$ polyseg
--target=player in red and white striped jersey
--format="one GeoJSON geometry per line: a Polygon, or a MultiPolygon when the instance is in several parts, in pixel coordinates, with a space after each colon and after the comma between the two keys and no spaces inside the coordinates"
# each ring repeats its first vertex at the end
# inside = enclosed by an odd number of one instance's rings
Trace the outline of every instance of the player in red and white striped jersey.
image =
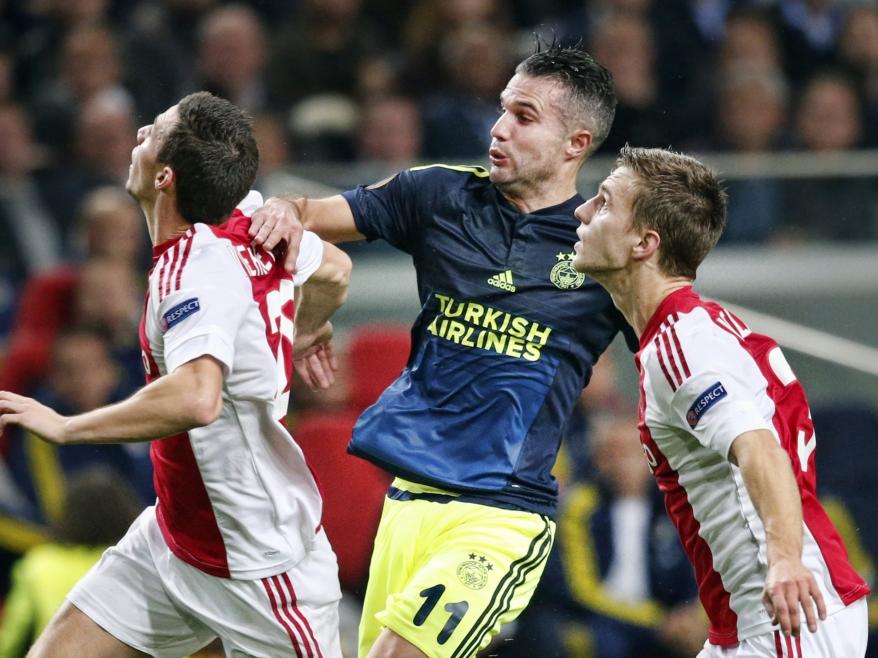
{"type": "Polygon", "coordinates": [[[294,329],[304,358],[317,359],[330,374],[321,347],[331,336],[330,315],[344,301],[350,269],[348,256],[308,232],[302,238],[293,275],[269,252],[249,244],[250,213],[263,204],[259,193],[246,194],[256,175],[258,157],[248,117],[229,103],[204,92],[188,96],[139,131],[127,188],[144,209],[155,254],[140,331],[147,385],[127,401],[67,419],[27,398],[0,392],[0,424],[16,423],[58,444],[156,440],[150,444],[158,499],[76,587],[32,651],[31,656],[86,655],[95,658],[150,655],[171,658],[192,653],[219,636],[228,655],[339,658],[337,563],[321,525],[322,503],[318,487],[302,453],[283,425],[290,389],[294,329]],[[294,315],[294,290],[302,290],[302,306],[294,315]]]}
{"type": "Polygon", "coordinates": [[[843,544],[816,497],[815,454],[816,441],[805,394],[775,340],[752,332],[745,323],[715,303],[703,301],[692,289],[697,267],[718,240],[725,223],[725,195],[714,173],[693,158],[663,150],[625,148],[595,197],[576,209],[580,224],[574,266],[602,283],[641,339],[636,361],[640,376],[640,431],[642,447],[695,571],[701,601],[711,621],[710,636],[699,658],[766,656],[774,658],[856,658],[864,656],[867,636],[866,585],[850,564],[843,544]]]}

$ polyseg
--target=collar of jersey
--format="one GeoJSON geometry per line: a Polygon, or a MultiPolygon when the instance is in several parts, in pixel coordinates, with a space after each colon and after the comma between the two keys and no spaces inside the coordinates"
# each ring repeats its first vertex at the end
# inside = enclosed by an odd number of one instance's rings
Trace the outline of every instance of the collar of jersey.
{"type": "Polygon", "coordinates": [[[578,193],[569,199],[559,204],[543,208],[527,213],[522,212],[513,204],[495,187],[496,195],[502,205],[520,215],[552,216],[563,215],[569,215],[570,220],[578,224],[578,220],[575,219],[574,210],[586,200],[578,193]]]}
{"type": "Polygon", "coordinates": [[[699,298],[690,285],[676,290],[665,297],[659,305],[647,324],[640,338],[640,349],[642,350],[655,336],[658,333],[662,323],[672,311],[681,309],[684,305],[686,300],[696,300],[699,298]]]}
{"type": "Polygon", "coordinates": [[[194,232],[194,225],[188,229],[188,230],[157,245],[154,245],[152,251],[153,265],[155,265],[158,260],[164,253],[185,236],[190,235],[194,232]]]}

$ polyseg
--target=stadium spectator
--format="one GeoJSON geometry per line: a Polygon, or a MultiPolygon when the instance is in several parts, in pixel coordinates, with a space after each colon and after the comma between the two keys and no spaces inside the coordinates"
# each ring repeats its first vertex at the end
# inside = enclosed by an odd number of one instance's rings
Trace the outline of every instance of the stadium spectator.
{"type": "Polygon", "coordinates": [[[105,258],[122,262],[134,271],[141,271],[146,263],[147,235],[136,204],[120,187],[106,186],[95,189],[85,197],[79,209],[77,223],[77,239],[79,251],[81,255],[80,260],[105,258]]]}
{"type": "MultiPolygon", "coordinates": [[[[80,446],[55,447],[42,442],[29,433],[15,429],[10,432],[5,461],[9,468],[20,502],[11,508],[5,500],[3,504],[4,522],[12,525],[30,524],[43,530],[63,520],[63,500],[67,481],[75,475],[95,466],[101,466],[112,471],[135,491],[142,507],[149,504],[155,497],[148,454],[122,445],[80,446]]],[[[89,329],[67,330],[58,336],[53,347],[47,375],[35,384],[35,397],[67,413],[84,413],[104,405],[120,401],[132,391],[125,387],[102,335],[89,329]]],[[[4,550],[14,551],[17,543],[7,534],[0,536],[4,550]]]]}
{"type": "Polygon", "coordinates": [[[58,227],[47,207],[44,192],[34,174],[42,163],[41,150],[33,140],[28,119],[23,107],[13,103],[1,103],[0,108],[0,142],[3,146],[0,150],[0,276],[15,285],[20,284],[25,277],[47,269],[57,264],[61,257],[61,240],[58,227]]]}
{"type": "MultiPolygon", "coordinates": [[[[447,65],[443,62],[450,55],[445,52],[449,35],[458,31],[481,26],[490,26],[506,35],[511,35],[509,4],[506,0],[419,0],[411,6],[401,31],[405,54],[411,61],[414,73],[406,82],[406,91],[423,95],[438,91],[445,80],[443,71],[447,70],[447,65]]],[[[504,41],[497,41],[490,50],[502,49],[504,41]]],[[[480,55],[488,55],[487,51],[479,51],[480,55]]]]}
{"type": "Polygon", "coordinates": [[[302,0],[289,21],[281,27],[271,52],[268,80],[273,106],[279,111],[286,111],[310,96],[328,94],[351,96],[356,88],[358,63],[370,54],[377,51],[381,42],[379,30],[361,16],[362,0],[302,0]]]}
{"type": "Polygon", "coordinates": [[[217,4],[216,0],[142,0],[132,7],[120,33],[127,66],[126,86],[134,97],[137,110],[137,125],[146,124],[183,94],[196,89],[196,70],[198,43],[198,26],[205,14],[217,4]]]}
{"type": "Polygon", "coordinates": [[[779,0],[772,8],[773,17],[779,28],[779,34],[784,52],[787,74],[794,83],[799,84],[805,81],[818,70],[831,64],[843,24],[845,9],[836,0],[779,0]]]}
{"type": "Polygon", "coordinates": [[[71,316],[73,326],[87,327],[102,334],[121,377],[126,391],[134,391],[143,380],[143,365],[140,345],[137,339],[137,323],[142,311],[140,279],[132,267],[136,264],[112,257],[90,258],[77,269],[71,316]]]}
{"type": "Polygon", "coordinates": [[[480,23],[464,25],[445,34],[440,49],[441,75],[440,79],[444,81],[440,89],[426,97],[422,105],[424,121],[424,153],[427,158],[452,161],[483,156],[489,146],[491,128],[497,117],[497,99],[509,75],[510,61],[507,46],[509,35],[493,25],[480,23]],[[473,66],[473,53],[479,53],[479,66],[473,66]]]}
{"type": "Polygon", "coordinates": [[[0,630],[0,658],[23,658],[34,639],[41,633],[72,587],[98,560],[106,548],[119,540],[142,508],[141,503],[118,473],[98,467],[90,467],[71,477],[65,488],[61,513],[52,525],[49,542],[33,548],[15,564],[12,577],[12,587],[5,602],[0,630]]]}
{"type": "MultiPolygon", "coordinates": [[[[785,183],[784,201],[781,216],[785,237],[789,239],[860,240],[878,237],[878,201],[874,193],[878,175],[855,177],[814,177],[806,179],[793,179],[785,183]]],[[[815,153],[828,152],[840,153],[862,147],[864,130],[860,99],[854,84],[843,75],[828,72],[814,76],[806,85],[796,111],[793,146],[815,153]]]]}
{"type": "Polygon", "coordinates": [[[717,144],[705,143],[705,136],[716,130],[716,118],[722,108],[718,86],[727,76],[738,74],[743,71],[766,72],[771,76],[783,70],[782,53],[775,26],[764,12],[749,8],[729,9],[727,21],[722,36],[712,49],[701,51],[702,55],[694,64],[691,83],[685,91],[679,108],[685,127],[684,141],[690,148],[703,149],[717,149],[717,144]]]}
{"type": "Polygon", "coordinates": [[[422,132],[421,118],[418,106],[412,99],[401,96],[387,96],[366,102],[361,112],[361,122],[358,132],[358,159],[365,161],[380,162],[399,165],[415,162],[421,156],[422,132]]]}
{"type": "Polygon", "coordinates": [[[111,92],[116,95],[129,96],[122,83],[125,72],[118,41],[111,27],[104,24],[86,24],[76,26],[66,33],[59,54],[59,73],[57,77],[49,79],[35,92],[34,109],[35,128],[39,141],[55,149],[57,162],[66,162],[72,145],[77,116],[86,102],[104,93],[111,92]]]}
{"type": "Polygon", "coordinates": [[[254,114],[267,109],[268,93],[264,77],[267,60],[267,33],[259,15],[250,7],[240,4],[220,6],[205,15],[198,28],[197,87],[226,98],[239,107],[254,114]]]}
{"type": "MultiPolygon", "coordinates": [[[[714,146],[722,150],[745,154],[767,153],[781,143],[786,133],[788,87],[779,70],[765,69],[742,69],[728,72],[719,84],[718,125],[714,146]]],[[[727,185],[730,200],[728,210],[728,225],[722,240],[726,243],[739,242],[763,242],[774,237],[781,219],[782,189],[778,182],[767,178],[730,180],[727,185]]]]}
{"type": "Polygon", "coordinates": [[[596,22],[590,41],[592,51],[597,60],[603,63],[612,73],[617,96],[619,101],[613,129],[602,147],[604,152],[616,153],[622,145],[629,142],[647,146],[658,146],[673,141],[660,96],[659,82],[656,65],[657,46],[653,29],[646,16],[633,13],[610,13],[596,22]]]}
{"type": "Polygon", "coordinates": [[[878,146],[878,8],[867,5],[859,5],[851,9],[839,40],[838,57],[838,64],[853,76],[864,105],[866,121],[866,143],[873,147],[878,146]]]}
{"type": "Polygon", "coordinates": [[[96,181],[102,181],[122,187],[127,177],[131,151],[136,144],[135,139],[131,137],[135,130],[133,105],[128,95],[111,92],[104,92],[83,103],[77,119],[74,138],[75,142],[76,164],[96,181]]]}

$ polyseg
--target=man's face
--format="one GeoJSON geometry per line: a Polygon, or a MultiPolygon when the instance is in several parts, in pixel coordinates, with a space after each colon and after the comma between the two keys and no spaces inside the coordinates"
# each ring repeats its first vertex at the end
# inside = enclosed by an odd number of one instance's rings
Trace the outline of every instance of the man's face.
{"type": "Polygon", "coordinates": [[[156,195],[155,178],[160,168],[157,158],[165,138],[178,119],[177,105],[175,105],[157,116],[152,124],[141,127],[137,133],[137,144],[131,152],[131,163],[128,179],[126,183],[126,190],[138,201],[152,198],[156,195]]]}
{"type": "Polygon", "coordinates": [[[575,214],[581,223],[577,230],[578,241],[574,246],[573,266],[577,271],[593,274],[624,269],[630,262],[631,250],[639,241],[639,236],[633,229],[632,201],[633,201],[635,174],[626,167],[619,167],[613,171],[609,177],[602,182],[596,195],[577,208],[575,214]]]}
{"type": "Polygon", "coordinates": [[[491,163],[490,180],[502,189],[506,188],[514,191],[551,179],[558,174],[559,166],[563,160],[568,137],[562,111],[568,95],[560,84],[547,78],[515,74],[501,94],[501,114],[491,131],[492,140],[489,155],[491,163]]]}

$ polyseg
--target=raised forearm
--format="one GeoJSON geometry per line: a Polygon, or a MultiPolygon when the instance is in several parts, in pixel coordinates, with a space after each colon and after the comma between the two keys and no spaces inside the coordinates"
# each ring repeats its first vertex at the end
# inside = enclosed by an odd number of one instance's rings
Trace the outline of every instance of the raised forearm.
{"type": "Polygon", "coordinates": [[[328,321],[336,310],[341,307],[347,298],[351,269],[351,260],[345,253],[329,244],[324,244],[324,254],[322,264],[306,283],[301,286],[297,306],[295,322],[297,336],[314,334],[328,321]]]}
{"type": "Polygon", "coordinates": [[[346,199],[339,194],[331,197],[320,199],[313,199],[302,197],[284,197],[280,199],[292,208],[304,228],[315,233],[327,242],[334,243],[360,240],[364,237],[357,229],[352,211],[346,199]]]}

